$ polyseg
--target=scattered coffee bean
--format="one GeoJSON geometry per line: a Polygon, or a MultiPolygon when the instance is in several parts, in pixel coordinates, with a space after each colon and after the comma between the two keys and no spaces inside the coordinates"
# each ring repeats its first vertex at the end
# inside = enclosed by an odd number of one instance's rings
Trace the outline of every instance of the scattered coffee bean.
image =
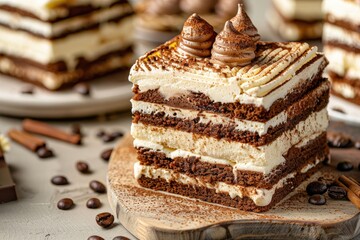
{"type": "Polygon", "coordinates": [[[106,189],[105,185],[98,181],[94,180],[92,181],[91,181],[89,185],[92,190],[97,193],[106,193],[106,189]]]}
{"type": "Polygon", "coordinates": [[[309,183],[306,189],[307,192],[309,196],[317,194],[324,194],[327,190],[327,185],[324,183],[319,181],[315,181],[310,183],[309,183]]]}
{"type": "Polygon", "coordinates": [[[95,198],[92,198],[88,200],[86,204],[87,208],[94,209],[100,208],[101,207],[101,203],[99,199],[95,198]]]}
{"type": "Polygon", "coordinates": [[[51,183],[55,185],[67,185],[69,184],[68,179],[64,176],[55,176],[51,179],[51,183]]]}
{"type": "Polygon", "coordinates": [[[84,174],[89,173],[89,166],[86,162],[80,161],[79,160],[76,164],[76,167],[79,172],[84,173],[84,174]]]}
{"type": "Polygon", "coordinates": [[[337,107],[333,107],[332,110],[340,113],[345,114],[346,112],[342,109],[337,107]]]}
{"type": "Polygon", "coordinates": [[[21,93],[24,94],[32,95],[34,92],[34,87],[32,86],[25,86],[25,87],[21,89],[21,93]]]}
{"type": "Polygon", "coordinates": [[[90,86],[86,83],[79,83],[74,86],[74,90],[78,93],[84,96],[89,96],[91,92],[91,90],[90,86]]]}
{"type": "Polygon", "coordinates": [[[102,137],[107,133],[103,130],[99,130],[96,135],[96,136],[100,138],[101,137],[102,137]]]}
{"type": "Polygon", "coordinates": [[[71,126],[71,133],[74,134],[82,135],[81,126],[79,124],[75,124],[71,126]]]}
{"type": "Polygon", "coordinates": [[[106,212],[102,213],[101,213],[96,216],[96,221],[98,225],[104,228],[108,228],[109,227],[113,224],[114,220],[114,216],[110,213],[106,212]]]}
{"type": "Polygon", "coordinates": [[[38,157],[43,159],[53,157],[54,155],[53,151],[49,149],[46,147],[43,147],[39,148],[36,152],[38,157]]]}
{"type": "Polygon", "coordinates": [[[104,143],[108,143],[113,142],[116,138],[109,134],[106,134],[101,137],[101,138],[104,143]]]}
{"type": "Polygon", "coordinates": [[[68,198],[63,198],[65,199],[61,199],[57,204],[58,209],[64,210],[68,210],[72,208],[74,204],[72,199],[68,198]]]}
{"type": "Polygon", "coordinates": [[[360,141],[356,141],[354,144],[354,147],[360,150],[360,141]]]}
{"type": "Polygon", "coordinates": [[[324,196],[322,195],[317,194],[310,196],[308,201],[310,204],[317,205],[322,205],[326,204],[326,200],[324,196]]]}
{"type": "Polygon", "coordinates": [[[344,188],[337,186],[331,186],[328,190],[328,194],[332,199],[339,200],[345,199],[347,195],[346,190],[344,188]]]}
{"type": "Polygon", "coordinates": [[[101,237],[96,235],[92,235],[94,236],[90,236],[87,240],[103,240],[105,239],[101,237]]]}
{"type": "Polygon", "coordinates": [[[110,158],[113,150],[112,148],[110,149],[108,149],[102,152],[101,154],[101,158],[106,161],[109,161],[110,158]]]}
{"type": "Polygon", "coordinates": [[[349,162],[341,162],[337,164],[337,170],[342,171],[351,171],[353,169],[353,165],[349,162]]]}
{"type": "Polygon", "coordinates": [[[124,133],[120,131],[115,131],[110,134],[110,135],[115,138],[118,139],[116,138],[120,138],[124,136],[124,133]]]}
{"type": "Polygon", "coordinates": [[[352,141],[350,137],[349,136],[342,133],[332,132],[328,132],[327,134],[327,138],[329,147],[340,148],[344,148],[349,147],[352,145],[352,141]]]}
{"type": "Polygon", "coordinates": [[[131,240],[129,238],[122,236],[116,236],[118,237],[114,237],[113,240],[131,240]]]}

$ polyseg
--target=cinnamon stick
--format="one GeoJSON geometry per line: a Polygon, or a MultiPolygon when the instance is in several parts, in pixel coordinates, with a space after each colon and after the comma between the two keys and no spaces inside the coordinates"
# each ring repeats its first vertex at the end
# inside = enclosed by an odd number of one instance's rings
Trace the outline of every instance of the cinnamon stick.
{"type": "Polygon", "coordinates": [[[348,199],[359,209],[360,209],[360,198],[353,192],[341,182],[338,180],[336,180],[336,182],[339,186],[344,188],[346,190],[348,199]]]}
{"type": "Polygon", "coordinates": [[[348,188],[355,194],[360,198],[360,187],[356,181],[354,181],[351,179],[343,175],[339,177],[339,181],[342,183],[348,188]]]}
{"type": "Polygon", "coordinates": [[[45,141],[41,139],[27,133],[26,132],[13,129],[8,132],[8,136],[13,140],[17,142],[27,148],[34,152],[36,152],[39,148],[43,147],[47,146],[46,145],[45,141]]]}
{"type": "Polygon", "coordinates": [[[25,131],[37,134],[43,135],[49,137],[66,142],[77,145],[81,145],[81,136],[78,134],[70,134],[49,125],[45,123],[28,119],[25,119],[22,124],[22,126],[25,131]]]}

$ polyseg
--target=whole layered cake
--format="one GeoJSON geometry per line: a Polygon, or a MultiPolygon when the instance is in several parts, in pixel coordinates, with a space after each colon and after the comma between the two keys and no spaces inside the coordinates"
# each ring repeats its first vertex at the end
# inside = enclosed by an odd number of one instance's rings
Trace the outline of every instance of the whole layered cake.
{"type": "Polygon", "coordinates": [[[296,187],[320,168],[321,164],[328,156],[326,129],[328,125],[327,105],[329,97],[329,82],[321,76],[327,64],[325,57],[306,43],[292,43],[263,42],[248,16],[240,6],[236,16],[226,23],[222,31],[217,35],[212,26],[195,13],[185,23],[181,34],[140,58],[132,68],[129,79],[134,84],[132,104],[133,121],[131,130],[138,156],[138,161],[134,167],[135,176],[141,186],[157,190],[164,191],[244,210],[257,212],[266,211],[279,202],[296,187]]]}
{"type": "Polygon", "coordinates": [[[124,67],[130,67],[132,63],[132,33],[133,9],[126,0],[109,0],[105,1],[89,0],[33,0],[29,1],[17,0],[0,0],[0,72],[9,75],[40,85],[51,90],[56,90],[62,87],[109,73],[124,67]]]}
{"type": "Polygon", "coordinates": [[[294,41],[310,39],[316,39],[321,38],[323,26],[322,0],[272,0],[272,7],[268,13],[268,23],[282,38],[290,41],[294,41]]]}
{"type": "Polygon", "coordinates": [[[324,33],[323,37],[324,45],[324,51],[330,62],[328,69],[327,67],[329,78],[332,83],[332,93],[337,96],[359,105],[360,105],[360,5],[359,1],[353,0],[324,0],[323,9],[326,17],[324,27],[324,33]]]}

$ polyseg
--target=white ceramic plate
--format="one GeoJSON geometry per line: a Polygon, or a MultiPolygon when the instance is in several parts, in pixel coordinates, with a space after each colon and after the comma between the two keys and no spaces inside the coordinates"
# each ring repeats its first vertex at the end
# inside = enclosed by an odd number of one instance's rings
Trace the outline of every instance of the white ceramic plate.
{"type": "Polygon", "coordinates": [[[91,96],[86,97],[79,94],[70,89],[57,92],[50,92],[36,87],[33,95],[22,94],[21,90],[28,84],[7,76],[0,75],[0,114],[22,117],[43,118],[65,118],[84,117],[104,114],[105,113],[123,110],[130,108],[130,99],[132,95],[131,89],[131,85],[128,81],[128,71],[124,71],[119,73],[100,78],[89,82],[91,89],[91,96]]]}
{"type": "Polygon", "coordinates": [[[330,102],[328,107],[329,113],[330,116],[332,120],[342,121],[349,124],[357,126],[360,126],[360,107],[354,104],[348,102],[342,99],[332,95],[330,98],[330,102]]]}

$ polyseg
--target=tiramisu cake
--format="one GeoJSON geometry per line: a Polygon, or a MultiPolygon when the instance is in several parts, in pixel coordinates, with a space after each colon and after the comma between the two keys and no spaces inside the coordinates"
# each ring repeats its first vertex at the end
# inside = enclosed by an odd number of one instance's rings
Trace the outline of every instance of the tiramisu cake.
{"type": "Polygon", "coordinates": [[[127,0],[30,0],[0,0],[0,72],[44,87],[51,90],[56,90],[64,86],[105,74],[122,68],[131,66],[132,54],[132,30],[133,10],[127,0]]]}
{"type": "Polygon", "coordinates": [[[332,93],[337,96],[345,99],[356,104],[360,105],[360,2],[355,0],[324,0],[323,8],[326,17],[324,27],[324,33],[323,37],[324,45],[324,52],[330,63],[327,72],[332,83],[332,93]]]}
{"type": "Polygon", "coordinates": [[[199,14],[217,29],[221,30],[225,22],[230,18],[236,14],[238,4],[243,2],[243,0],[161,0],[140,0],[135,8],[136,12],[135,36],[137,40],[136,45],[137,54],[141,55],[168,40],[179,34],[185,21],[192,13],[196,12],[199,14]]]}
{"type": "Polygon", "coordinates": [[[327,105],[329,96],[329,82],[321,76],[327,63],[323,55],[317,52],[317,47],[311,47],[306,43],[290,43],[262,42],[256,28],[240,6],[236,16],[226,23],[224,28],[217,36],[212,26],[195,13],[185,23],[181,34],[140,58],[133,67],[130,74],[130,80],[134,85],[133,90],[135,94],[132,100],[133,123],[131,129],[138,155],[138,161],[134,167],[135,176],[142,187],[165,191],[249,211],[259,212],[268,210],[282,199],[308,177],[318,170],[322,162],[327,158],[328,152],[325,132],[328,125],[327,105]]]}
{"type": "Polygon", "coordinates": [[[323,17],[321,3],[322,5],[322,0],[272,0],[272,6],[269,11],[268,16],[268,22],[277,33],[284,39],[291,41],[310,39],[314,39],[321,38],[323,25],[323,17]]]}

